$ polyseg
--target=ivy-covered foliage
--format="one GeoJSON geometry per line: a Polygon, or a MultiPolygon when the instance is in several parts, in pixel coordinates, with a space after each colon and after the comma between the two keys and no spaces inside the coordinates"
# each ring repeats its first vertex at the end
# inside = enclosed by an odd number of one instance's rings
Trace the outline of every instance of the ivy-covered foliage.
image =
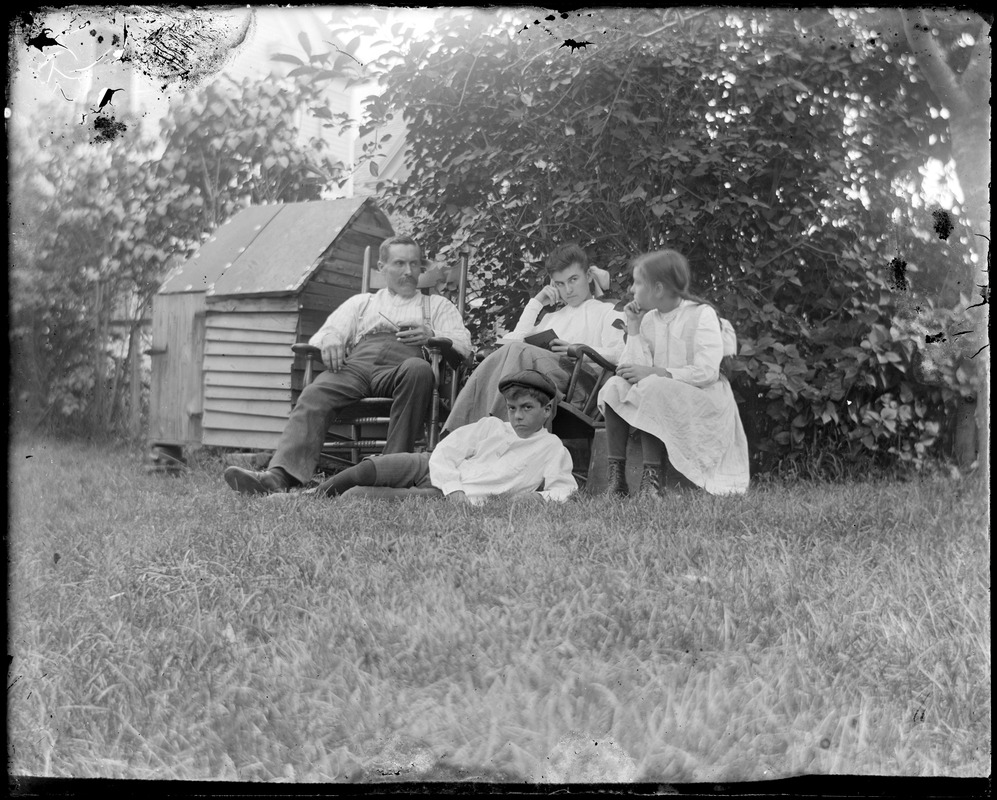
{"type": "MultiPolygon", "coordinates": [[[[484,344],[497,321],[509,323],[541,284],[543,256],[564,240],[578,240],[614,275],[618,290],[629,287],[628,262],[638,252],[672,246],[689,256],[697,289],[715,300],[739,333],[741,348],[732,379],[759,468],[799,453],[834,452],[836,459],[921,462],[936,449],[946,413],[969,383],[929,381],[915,369],[925,344],[902,319],[933,319],[931,299],[897,288],[890,266],[898,247],[893,212],[910,202],[911,183],[926,156],[946,145],[945,123],[930,116],[923,83],[868,42],[825,35],[835,21],[824,12],[770,18],[759,10],[748,24],[722,12],[633,10],[606,11],[601,31],[577,33],[568,47],[519,19],[456,14],[440,22],[429,39],[392,30],[396,49],[384,56],[378,73],[383,92],[368,101],[372,126],[401,112],[407,124],[407,179],[382,188],[387,201],[411,219],[429,250],[448,258],[464,243],[474,247],[473,281],[487,302],[472,312],[472,324],[484,344]],[[808,19],[819,21],[823,35],[808,34],[808,19]]],[[[928,247],[905,260],[910,273],[935,270],[940,255],[928,247]]],[[[965,353],[941,359],[954,376],[965,353]]],[[[305,68],[298,73],[306,85],[317,73],[305,68]]],[[[967,257],[950,242],[946,257],[967,257]]],[[[931,228],[930,213],[924,209],[922,227],[931,228]]]]}
{"type": "Polygon", "coordinates": [[[263,83],[220,78],[179,98],[162,124],[164,143],[141,137],[136,121],[127,119],[126,132],[107,141],[93,142],[80,125],[75,139],[45,131],[34,138],[15,132],[10,169],[12,246],[10,267],[12,406],[24,422],[93,431],[124,432],[125,412],[132,372],[127,365],[140,341],[135,335],[164,274],[178,261],[187,258],[210,231],[247,204],[317,199],[342,176],[342,165],[324,155],[324,142],[299,143],[294,120],[313,96],[277,79],[263,83]]]}

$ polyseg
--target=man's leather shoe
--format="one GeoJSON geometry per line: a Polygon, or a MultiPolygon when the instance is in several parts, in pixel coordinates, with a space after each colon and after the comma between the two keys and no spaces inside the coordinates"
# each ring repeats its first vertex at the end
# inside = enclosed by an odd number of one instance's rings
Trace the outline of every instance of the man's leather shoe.
{"type": "Polygon", "coordinates": [[[224,472],[224,478],[230,487],[243,494],[269,494],[288,491],[289,487],[288,481],[281,475],[272,471],[253,471],[235,466],[229,466],[224,472]]]}

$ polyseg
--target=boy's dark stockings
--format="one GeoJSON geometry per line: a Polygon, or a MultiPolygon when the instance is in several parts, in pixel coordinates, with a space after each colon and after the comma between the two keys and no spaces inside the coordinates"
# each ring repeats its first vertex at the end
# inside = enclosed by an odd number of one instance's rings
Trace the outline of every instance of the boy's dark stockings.
{"type": "Polygon", "coordinates": [[[376,467],[370,460],[364,459],[358,464],[343,470],[320,484],[318,494],[332,497],[340,494],[356,486],[373,486],[376,479],[376,467]]]}

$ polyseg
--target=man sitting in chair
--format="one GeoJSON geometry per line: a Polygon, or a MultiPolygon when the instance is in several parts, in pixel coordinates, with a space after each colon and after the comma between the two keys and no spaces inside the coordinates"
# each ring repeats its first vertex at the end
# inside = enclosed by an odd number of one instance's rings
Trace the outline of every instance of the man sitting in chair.
{"type": "Polygon", "coordinates": [[[367,396],[393,397],[384,454],[414,451],[417,435],[422,428],[432,394],[434,377],[431,366],[423,357],[422,348],[432,337],[450,338],[456,351],[465,357],[471,353],[471,339],[456,307],[443,296],[420,294],[417,283],[423,268],[421,248],[410,236],[394,236],[380,245],[378,265],[387,286],[374,294],[358,294],[344,301],[329,317],[308,343],[320,349],[326,369],[304,388],[287,422],[267,471],[257,472],[231,466],[223,474],[230,487],[244,494],[266,494],[282,492],[309,481],[315,471],[328,427],[339,411],[367,396]]]}

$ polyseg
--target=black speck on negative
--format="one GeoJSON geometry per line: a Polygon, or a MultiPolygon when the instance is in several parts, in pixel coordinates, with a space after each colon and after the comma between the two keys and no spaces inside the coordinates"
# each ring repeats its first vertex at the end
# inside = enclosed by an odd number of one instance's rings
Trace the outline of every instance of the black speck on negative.
{"type": "Polygon", "coordinates": [[[59,46],[68,49],[55,39],[47,35],[53,31],[47,28],[42,28],[41,32],[36,36],[27,40],[27,45],[35,47],[41,51],[44,51],[44,47],[55,46],[59,46]]]}
{"type": "Polygon", "coordinates": [[[925,336],[925,340],[926,344],[938,343],[939,342],[944,342],[946,339],[944,332],[939,332],[933,335],[929,334],[925,336]]]}
{"type": "Polygon", "coordinates": [[[102,143],[111,141],[119,135],[127,130],[127,125],[117,121],[112,117],[97,116],[93,123],[96,135],[90,143],[102,143]]]}
{"type": "Polygon", "coordinates": [[[934,230],[940,239],[946,240],[954,228],[950,215],[945,210],[937,209],[932,212],[932,216],[934,221],[934,230]]]}
{"type": "Polygon", "coordinates": [[[899,257],[894,257],[890,263],[891,275],[893,283],[893,288],[902,291],[906,291],[909,287],[909,283],[906,277],[906,272],[907,262],[899,257]]]}

